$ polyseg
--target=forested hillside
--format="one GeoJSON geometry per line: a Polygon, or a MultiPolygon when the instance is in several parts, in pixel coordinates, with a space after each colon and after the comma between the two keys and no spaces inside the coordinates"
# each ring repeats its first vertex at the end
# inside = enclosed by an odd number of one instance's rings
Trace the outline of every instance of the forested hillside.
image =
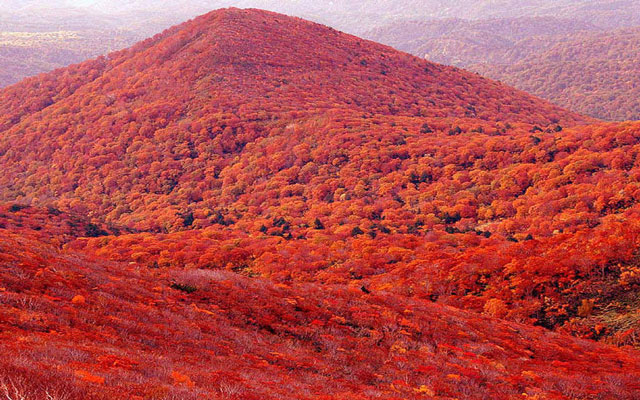
{"type": "Polygon", "coordinates": [[[563,42],[574,40],[578,36],[587,37],[603,31],[600,27],[588,22],[568,18],[542,17],[521,17],[517,18],[495,18],[479,20],[451,19],[435,20],[431,19],[398,21],[369,31],[364,36],[372,40],[386,44],[434,62],[473,69],[478,64],[496,65],[505,66],[514,64],[563,42]]]}
{"type": "Polygon", "coordinates": [[[23,397],[65,399],[109,399],[119,396],[135,399],[367,399],[371,398],[480,399],[634,399],[640,389],[639,297],[640,123],[601,123],[470,72],[434,63],[300,19],[258,10],[223,9],[179,25],[123,51],[26,80],[0,91],[0,312],[0,391],[23,397]]]}
{"type": "Polygon", "coordinates": [[[564,107],[599,118],[610,120],[640,120],[640,52],[640,28],[595,35],[587,39],[575,37],[568,41],[556,45],[544,52],[534,53],[511,66],[481,65],[473,67],[478,72],[549,100],[564,107]]]}

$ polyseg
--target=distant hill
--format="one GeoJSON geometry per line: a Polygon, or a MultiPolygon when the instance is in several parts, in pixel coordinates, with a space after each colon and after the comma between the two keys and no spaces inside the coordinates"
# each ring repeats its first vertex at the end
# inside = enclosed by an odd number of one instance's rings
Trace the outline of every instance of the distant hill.
{"type": "Polygon", "coordinates": [[[79,2],[62,0],[33,0],[25,2],[4,2],[0,6],[0,10],[19,12],[27,10],[32,13],[38,10],[81,10],[97,15],[108,15],[131,21],[148,19],[148,12],[175,21],[179,18],[187,18],[215,9],[232,6],[245,8],[252,7],[266,9],[303,17],[353,33],[363,33],[374,28],[400,20],[413,19],[436,19],[463,18],[472,20],[493,18],[546,17],[573,18],[591,21],[594,25],[606,28],[640,25],[640,6],[635,0],[532,0],[525,3],[518,0],[465,0],[453,2],[446,0],[418,0],[402,1],[396,0],[380,2],[369,0],[355,2],[348,0],[336,0],[329,3],[320,3],[308,0],[199,0],[183,2],[140,0],[133,1],[115,0],[88,0],[79,2]]]}
{"type": "Polygon", "coordinates": [[[131,43],[135,37],[132,33],[121,31],[66,31],[44,32],[14,31],[0,32],[0,88],[15,83],[25,78],[72,64],[125,47],[131,43]]]}
{"type": "Polygon", "coordinates": [[[471,67],[478,72],[549,100],[564,107],[599,118],[610,120],[640,120],[640,51],[640,28],[600,34],[586,39],[578,35],[545,51],[534,53],[512,65],[480,65],[471,67]]]}
{"type": "Polygon", "coordinates": [[[640,29],[632,28],[610,32],[597,25],[572,19],[561,19],[549,17],[526,18],[513,19],[467,20],[433,20],[397,22],[368,32],[365,37],[382,42],[432,61],[462,67],[501,81],[575,111],[606,120],[640,120],[637,90],[639,75],[637,66],[640,29]]]}
{"type": "Polygon", "coordinates": [[[449,18],[483,19],[492,18],[507,18],[549,16],[564,18],[582,18],[591,20],[596,25],[607,28],[640,24],[640,5],[634,0],[529,0],[525,2],[518,0],[463,0],[454,2],[447,0],[394,0],[381,2],[370,0],[357,1],[345,0],[337,0],[319,3],[311,0],[284,0],[280,1],[266,0],[200,0],[178,5],[174,2],[168,1],[161,2],[148,0],[127,1],[117,0],[112,1],[96,0],[92,2],[94,9],[111,11],[154,10],[161,9],[169,11],[198,12],[229,6],[262,8],[303,17],[354,33],[362,33],[375,27],[402,19],[449,18]]]}
{"type": "Polygon", "coordinates": [[[587,22],[570,19],[564,19],[552,17],[520,17],[518,18],[497,18],[478,20],[450,19],[436,20],[401,20],[385,26],[374,29],[364,34],[366,38],[383,43],[435,62],[467,68],[475,64],[510,65],[523,60],[532,54],[551,48],[555,44],[572,40],[578,35],[591,35],[598,32],[602,32],[602,28],[587,22]]]}
{"type": "Polygon", "coordinates": [[[111,16],[76,7],[71,7],[68,3],[50,4],[47,8],[40,0],[31,2],[18,2],[14,5],[3,2],[0,8],[3,12],[0,15],[0,87],[4,87],[28,77],[76,63],[126,47],[147,36],[150,32],[136,32],[131,26],[127,26],[111,16]]]}

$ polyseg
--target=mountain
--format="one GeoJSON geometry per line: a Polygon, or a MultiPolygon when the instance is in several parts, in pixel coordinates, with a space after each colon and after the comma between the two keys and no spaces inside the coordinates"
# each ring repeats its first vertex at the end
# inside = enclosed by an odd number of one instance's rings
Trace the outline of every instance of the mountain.
{"type": "Polygon", "coordinates": [[[129,46],[141,39],[155,34],[172,25],[220,7],[256,7],[302,17],[388,44],[438,62],[460,66],[487,62],[504,64],[505,59],[519,59],[533,50],[547,49],[560,39],[549,32],[603,30],[640,25],[640,10],[633,0],[601,1],[570,0],[555,2],[545,0],[529,1],[524,7],[521,1],[510,0],[496,1],[460,1],[455,3],[439,0],[402,2],[398,1],[373,2],[333,1],[327,5],[309,1],[235,0],[201,0],[188,2],[99,0],[74,1],[58,0],[33,0],[19,2],[7,1],[0,3],[0,33],[22,35],[36,32],[53,36],[60,33],[75,35],[73,46],[65,38],[59,41],[47,40],[44,47],[41,38],[35,38],[26,46],[17,49],[11,42],[0,47],[1,51],[11,56],[0,58],[0,71],[5,71],[0,79],[0,88],[24,78],[129,46]],[[514,37],[502,28],[510,28],[540,33],[531,40],[514,37]],[[33,56],[44,52],[44,61],[33,56]],[[432,21],[424,30],[424,23],[414,21],[432,21]],[[407,27],[413,34],[407,38],[407,27]],[[441,30],[441,36],[431,36],[441,30]],[[440,27],[434,31],[430,24],[440,27]],[[463,22],[459,18],[475,20],[463,22]]]}
{"type": "Polygon", "coordinates": [[[37,398],[48,390],[66,398],[375,398],[584,398],[593,397],[633,399],[638,390],[638,337],[640,175],[636,163],[640,123],[602,123],[560,108],[509,87],[456,68],[443,66],[303,20],[258,10],[223,9],[177,26],[123,51],[26,80],[0,91],[0,169],[0,284],[0,346],[7,355],[0,364],[0,386],[37,398]]]}
{"type": "Polygon", "coordinates": [[[545,51],[534,53],[512,65],[478,65],[472,69],[573,110],[599,118],[610,120],[640,120],[639,84],[640,80],[640,69],[636,68],[640,61],[637,49],[640,45],[640,28],[604,33],[587,38],[574,36],[571,40],[556,45],[545,51]]]}
{"type": "MultiPolygon", "coordinates": [[[[2,197],[13,201],[45,203],[105,218],[109,222],[145,229],[160,229],[174,221],[186,204],[195,202],[196,209],[213,209],[226,174],[231,173],[239,155],[258,150],[246,145],[271,137],[281,139],[290,135],[326,120],[358,117],[352,129],[372,124],[376,116],[393,116],[400,123],[403,117],[424,118],[446,118],[453,124],[491,122],[570,125],[589,121],[526,94],[460,70],[433,64],[383,46],[300,20],[251,11],[222,11],[203,17],[123,51],[11,87],[0,94],[0,106],[4,111],[0,119],[0,162],[6,169],[0,180],[2,197]],[[134,202],[130,193],[143,193],[152,201],[134,202]],[[193,180],[206,179],[195,191],[193,180]],[[79,157],[92,160],[87,164],[75,162],[79,157]]],[[[281,160],[286,167],[293,161],[281,160]]],[[[324,131],[327,141],[333,135],[324,131]]],[[[320,132],[314,139],[323,141],[320,132]]]]}
{"type": "Polygon", "coordinates": [[[399,20],[364,33],[365,37],[435,62],[467,68],[476,64],[509,65],[519,62],[531,55],[549,49],[558,43],[569,41],[580,35],[584,36],[599,32],[603,29],[586,21],[567,18],[546,17],[495,18],[476,20],[454,19],[399,20]]]}
{"type": "Polygon", "coordinates": [[[0,87],[4,87],[18,82],[26,77],[32,76],[71,64],[83,61],[89,58],[115,50],[120,49],[133,42],[135,36],[128,32],[114,31],[66,31],[44,32],[5,31],[0,33],[0,64],[3,68],[0,72],[0,87]]]}

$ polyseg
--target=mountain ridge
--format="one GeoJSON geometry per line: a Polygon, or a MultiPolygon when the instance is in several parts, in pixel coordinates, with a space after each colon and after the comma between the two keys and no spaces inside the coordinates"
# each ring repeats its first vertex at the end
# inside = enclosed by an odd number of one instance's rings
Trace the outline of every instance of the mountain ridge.
{"type": "Polygon", "coordinates": [[[520,17],[498,19],[468,20],[459,18],[439,20],[414,20],[396,21],[388,25],[379,27],[367,32],[364,36],[375,41],[381,42],[435,62],[465,68],[482,63],[495,65],[512,64],[521,60],[529,54],[549,48],[558,42],[568,40],[567,35],[573,34],[590,35],[605,31],[601,27],[585,22],[568,18],[550,17],[520,17]]]}
{"type": "Polygon", "coordinates": [[[637,84],[640,74],[635,66],[640,61],[635,50],[640,44],[640,28],[635,28],[595,34],[585,38],[569,37],[565,42],[559,43],[546,50],[535,53],[511,65],[475,65],[470,68],[487,76],[502,80],[529,92],[536,94],[555,103],[595,117],[610,120],[640,120],[640,103],[638,103],[637,84]]]}
{"type": "MultiPolygon", "coordinates": [[[[0,106],[5,110],[0,120],[3,134],[0,140],[0,153],[4,160],[14,160],[3,180],[3,198],[20,201],[20,182],[9,178],[54,162],[66,172],[65,184],[40,195],[54,199],[53,190],[73,197],[72,170],[84,175],[83,167],[68,162],[99,140],[122,141],[116,154],[101,156],[100,167],[108,161],[122,168],[112,156],[124,157],[130,144],[138,137],[151,149],[164,147],[153,136],[155,132],[183,131],[181,141],[189,142],[188,135],[194,135],[202,147],[205,140],[229,138],[241,127],[245,136],[235,147],[240,152],[243,146],[268,134],[268,127],[284,116],[291,119],[310,118],[328,110],[346,110],[373,115],[392,115],[423,118],[441,118],[529,123],[544,126],[560,123],[565,126],[591,121],[505,86],[454,68],[437,65],[371,42],[367,42],[319,25],[265,11],[229,9],[208,14],[181,27],[171,29],[129,49],[41,77],[29,79],[0,92],[0,106]],[[262,44],[247,40],[248,36],[284,39],[262,44]],[[32,151],[36,142],[40,146],[51,143],[46,157],[32,151]],[[308,37],[324,37],[323,41],[310,45],[308,37]],[[29,102],[23,101],[23,91],[30,91],[29,102]],[[291,29],[282,29],[283,21],[291,21],[291,29]],[[31,162],[22,166],[17,157],[31,162]],[[64,137],[67,143],[62,147],[57,144],[64,137]],[[267,31],[251,35],[257,29],[267,31]],[[224,25],[215,25],[220,20],[226,21],[224,25]],[[206,33],[215,37],[211,43],[206,33]]],[[[235,151],[228,144],[222,144],[222,154],[235,151]]],[[[201,157],[199,163],[203,168],[211,158],[201,157]]],[[[192,163],[180,155],[179,164],[192,163]]],[[[189,150],[179,150],[186,154],[196,154],[189,150]]]]}

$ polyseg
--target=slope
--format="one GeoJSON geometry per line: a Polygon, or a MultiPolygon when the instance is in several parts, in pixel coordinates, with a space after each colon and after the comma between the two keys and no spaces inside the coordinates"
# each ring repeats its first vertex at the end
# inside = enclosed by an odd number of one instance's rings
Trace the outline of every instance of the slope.
{"type": "Polygon", "coordinates": [[[425,126],[424,119],[388,118],[360,120],[361,116],[285,127],[267,140],[257,142],[232,165],[221,172],[222,187],[210,193],[201,192],[202,203],[183,204],[182,211],[166,225],[166,231],[183,229],[187,232],[164,235],[145,233],[74,242],[73,246],[90,250],[100,257],[164,267],[194,267],[220,269],[268,277],[279,282],[305,281],[345,283],[422,298],[619,343],[637,345],[638,263],[638,216],[640,196],[637,158],[640,124],[603,125],[546,131],[475,124],[451,128],[448,120],[425,126]],[[613,305],[618,321],[603,321],[613,305]],[[316,136],[331,137],[319,145],[316,136]]]}
{"type": "Polygon", "coordinates": [[[455,68],[441,66],[301,20],[259,11],[223,10],[206,15],[127,50],[25,82],[0,92],[0,162],[5,172],[0,179],[2,199],[53,205],[83,213],[86,209],[112,223],[129,224],[142,229],[150,229],[149,215],[164,223],[157,213],[169,211],[176,215],[184,204],[201,202],[202,191],[216,190],[224,180],[219,176],[250,143],[261,140],[297,121],[311,121],[331,111],[346,110],[348,114],[460,119],[546,125],[554,124],[571,125],[588,120],[527,95],[455,68]],[[142,203],[129,197],[135,193],[145,194],[142,203]],[[201,181],[195,191],[194,179],[201,181]]]}
{"type": "Polygon", "coordinates": [[[555,46],[547,51],[535,53],[515,64],[502,66],[490,65],[480,65],[472,68],[476,71],[542,97],[570,109],[599,118],[610,120],[640,120],[639,84],[640,78],[638,47],[640,47],[640,29],[635,29],[605,33],[588,38],[578,37],[555,46]]]}
{"type": "Polygon", "coordinates": [[[602,29],[590,22],[574,18],[561,18],[548,16],[540,17],[527,17],[514,18],[496,18],[477,20],[453,19],[429,20],[399,20],[364,33],[364,37],[388,45],[434,62],[466,68],[476,64],[510,65],[521,61],[531,54],[550,49],[554,44],[569,41],[579,35],[583,36],[602,31],[602,29]]]}
{"type": "Polygon", "coordinates": [[[214,12],[163,33],[128,50],[25,81],[0,92],[0,200],[16,202],[7,208],[2,251],[4,296],[2,344],[7,355],[4,362],[12,382],[44,382],[24,389],[37,391],[53,382],[75,382],[59,391],[81,391],[73,397],[98,398],[122,391],[143,398],[290,398],[293,391],[301,398],[508,398],[519,397],[558,398],[595,397],[632,399],[637,391],[637,353],[548,331],[554,329],[621,345],[637,345],[637,322],[640,177],[638,123],[582,125],[590,120],[474,74],[434,64],[309,22],[261,11],[231,9],[214,12]],[[11,221],[13,211],[43,215],[20,204],[54,207],[95,226],[76,233],[52,229],[51,239],[24,230],[25,222],[11,221]]]}
{"type": "MultiPolygon", "coordinates": [[[[471,399],[534,398],[558,399],[590,397],[632,399],[640,388],[640,356],[634,351],[622,350],[522,325],[495,320],[425,301],[413,300],[390,293],[369,294],[340,285],[297,284],[286,286],[225,271],[145,268],[136,264],[107,262],[70,250],[63,251],[37,238],[44,232],[25,228],[18,231],[0,228],[0,352],[0,389],[10,398],[98,399],[119,398],[146,399],[276,399],[459,398],[471,399]]],[[[59,216],[62,227],[52,224],[44,231],[54,236],[65,226],[65,216],[59,216]]],[[[30,208],[30,216],[41,212],[30,208]]]]}

